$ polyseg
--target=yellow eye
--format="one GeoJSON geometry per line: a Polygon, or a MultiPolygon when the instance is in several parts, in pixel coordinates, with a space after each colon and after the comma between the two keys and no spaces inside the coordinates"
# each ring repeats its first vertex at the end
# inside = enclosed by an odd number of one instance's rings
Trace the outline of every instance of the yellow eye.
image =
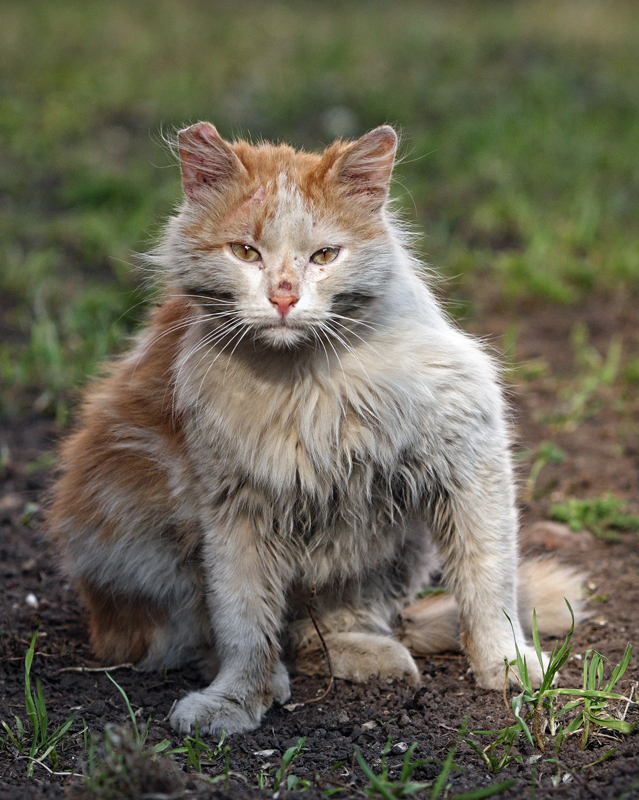
{"type": "Polygon", "coordinates": [[[341,249],[337,247],[325,247],[314,253],[311,257],[311,262],[321,265],[327,264],[335,260],[341,249]]]}
{"type": "Polygon", "coordinates": [[[260,253],[254,248],[246,244],[232,243],[230,246],[233,253],[236,257],[245,262],[255,262],[261,259],[260,253]]]}

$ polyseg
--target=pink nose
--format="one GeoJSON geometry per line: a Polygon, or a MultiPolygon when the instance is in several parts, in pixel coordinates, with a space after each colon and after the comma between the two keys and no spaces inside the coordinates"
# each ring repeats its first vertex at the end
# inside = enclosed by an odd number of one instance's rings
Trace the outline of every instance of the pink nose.
{"type": "Polygon", "coordinates": [[[292,306],[296,304],[298,300],[298,296],[290,295],[281,296],[275,295],[269,298],[270,301],[277,309],[283,319],[289,312],[292,306]]]}

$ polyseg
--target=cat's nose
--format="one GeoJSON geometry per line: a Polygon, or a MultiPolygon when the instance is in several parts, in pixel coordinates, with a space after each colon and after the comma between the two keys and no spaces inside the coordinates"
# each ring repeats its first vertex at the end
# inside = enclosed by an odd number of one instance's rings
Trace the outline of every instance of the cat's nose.
{"type": "Polygon", "coordinates": [[[292,306],[293,306],[298,302],[298,297],[294,295],[286,295],[282,296],[278,295],[272,295],[269,299],[272,304],[276,307],[281,317],[284,319],[289,312],[292,306]]]}

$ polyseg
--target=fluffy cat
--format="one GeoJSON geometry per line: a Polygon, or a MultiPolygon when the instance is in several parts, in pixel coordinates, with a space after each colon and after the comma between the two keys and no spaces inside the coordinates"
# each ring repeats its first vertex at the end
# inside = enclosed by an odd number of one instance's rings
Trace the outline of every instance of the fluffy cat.
{"type": "Polygon", "coordinates": [[[448,322],[428,288],[386,203],[398,137],[390,126],[379,127],[355,142],[338,141],[320,154],[297,152],[289,147],[224,141],[210,123],[197,123],[178,134],[185,200],[152,258],[163,270],[164,295],[132,349],[88,393],[76,432],[65,442],[48,522],[67,572],[76,582],[89,609],[92,645],[101,660],[135,662],[143,669],[171,668],[191,659],[203,659],[216,677],[210,685],[179,700],[170,720],[180,732],[231,733],[255,729],[271,703],[289,698],[289,680],[282,653],[311,673],[321,662],[318,638],[307,611],[311,599],[338,677],[363,681],[372,675],[418,682],[419,674],[409,650],[394,635],[401,611],[428,579],[435,544],[443,576],[456,597],[446,603],[444,631],[437,621],[430,639],[427,621],[405,614],[404,640],[422,652],[461,643],[480,686],[499,690],[504,684],[504,658],[514,659],[516,639],[534,681],[541,680],[540,662],[525,640],[517,611],[517,518],[507,423],[496,368],[480,345],[448,322]]]}

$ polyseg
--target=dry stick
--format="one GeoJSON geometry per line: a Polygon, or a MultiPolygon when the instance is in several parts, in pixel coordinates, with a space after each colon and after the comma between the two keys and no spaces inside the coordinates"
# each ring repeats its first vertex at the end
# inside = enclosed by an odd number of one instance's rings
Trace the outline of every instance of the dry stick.
{"type": "Polygon", "coordinates": [[[176,705],[178,701],[178,698],[175,698],[169,711],[165,717],[163,719],[165,722],[169,720],[176,705]]]}
{"type": "Polygon", "coordinates": [[[25,758],[42,767],[50,774],[56,776],[70,776],[82,778],[85,778],[86,776],[82,774],[70,772],[56,772],[52,770],[45,764],[41,761],[32,757],[27,755],[28,756],[18,756],[18,758],[25,758]]]}
{"type": "Polygon", "coordinates": [[[304,705],[319,702],[325,698],[329,694],[333,687],[334,683],[334,674],[329,651],[325,640],[320,630],[312,610],[312,602],[316,593],[316,585],[313,584],[310,600],[307,605],[307,609],[311,620],[319,638],[328,667],[330,678],[329,683],[325,691],[318,697],[306,700],[299,705],[304,705]]]}
{"type": "MultiPolygon", "coordinates": [[[[47,653],[38,651],[34,651],[34,656],[51,657],[66,657],[59,653],[47,653]]],[[[18,656],[14,657],[8,657],[3,660],[7,661],[24,661],[25,656],[18,656]]]]}
{"type": "Polygon", "coordinates": [[[82,672],[80,673],[89,672],[109,672],[124,668],[130,669],[134,671],[139,672],[133,663],[124,663],[105,667],[94,667],[76,666],[58,669],[57,672],[82,672]]]}
{"type": "Polygon", "coordinates": [[[626,706],[620,718],[623,722],[625,720],[633,695],[639,686],[639,683],[635,681],[631,681],[631,687],[629,696],[626,701],[626,706]]]}

